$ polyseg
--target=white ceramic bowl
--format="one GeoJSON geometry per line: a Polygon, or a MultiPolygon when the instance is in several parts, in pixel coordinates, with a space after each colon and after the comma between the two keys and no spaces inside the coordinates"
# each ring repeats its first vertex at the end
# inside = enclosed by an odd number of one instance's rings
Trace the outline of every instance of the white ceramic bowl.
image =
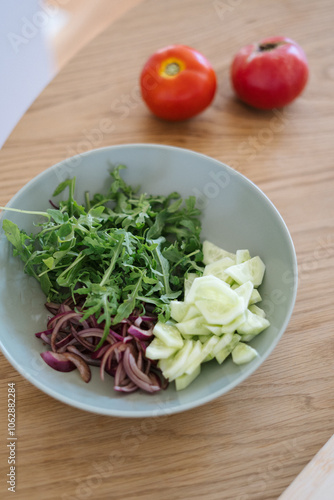
{"type": "MultiPolygon", "coordinates": [[[[259,188],[239,173],[216,160],[191,151],[162,145],[132,144],[109,147],[91,151],[64,161],[48,169],[31,181],[13,197],[8,206],[30,210],[45,210],[56,186],[66,178],[76,176],[76,197],[83,202],[83,193],[88,189],[90,193],[101,192],[107,189],[111,165],[125,164],[128,168],[122,172],[126,181],[134,185],[140,184],[147,193],[166,195],[176,190],[183,196],[196,195],[203,212],[202,223],[203,237],[231,251],[241,248],[248,248],[252,255],[260,255],[266,265],[265,278],[260,290],[263,298],[262,305],[272,325],[250,343],[258,350],[259,356],[249,364],[237,366],[229,359],[220,366],[214,361],[205,364],[199,377],[185,390],[176,392],[172,383],[166,391],[151,395],[140,392],[126,395],[116,393],[108,376],[103,384],[95,368],[89,385],[83,382],[76,371],[69,373],[60,373],[48,367],[39,355],[45,348],[40,340],[33,333],[44,329],[47,313],[44,307],[45,298],[36,281],[23,273],[21,262],[12,256],[12,251],[2,231],[0,241],[0,331],[1,349],[12,365],[27,379],[41,390],[59,400],[75,407],[100,414],[127,417],[140,417],[166,415],[187,410],[217,398],[241,383],[258,368],[273,350],[286,328],[293,310],[297,287],[297,267],[295,251],[287,227],[275,207],[259,188]]],[[[7,211],[2,216],[10,219],[27,231],[32,231],[36,217],[7,211]]]]}

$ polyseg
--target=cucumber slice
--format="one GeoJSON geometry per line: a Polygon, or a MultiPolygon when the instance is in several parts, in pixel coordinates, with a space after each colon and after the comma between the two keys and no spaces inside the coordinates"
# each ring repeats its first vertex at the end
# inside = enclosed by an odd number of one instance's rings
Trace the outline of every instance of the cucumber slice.
{"type": "Polygon", "coordinates": [[[239,286],[237,286],[234,290],[243,300],[245,309],[247,309],[250,301],[251,295],[254,289],[253,283],[250,281],[248,281],[243,284],[239,286]]]}
{"type": "Polygon", "coordinates": [[[206,276],[211,275],[216,277],[229,284],[231,284],[233,280],[225,272],[226,269],[234,265],[236,261],[228,257],[224,258],[210,264],[206,265],[204,269],[203,276],[206,276]]]}
{"type": "Polygon", "coordinates": [[[246,319],[246,315],[244,311],[243,313],[238,316],[231,322],[222,326],[221,331],[221,332],[225,334],[228,333],[234,333],[240,325],[244,323],[246,319]]]}
{"type": "Polygon", "coordinates": [[[240,264],[246,261],[251,259],[251,257],[248,249],[241,249],[236,251],[236,264],[240,264]]]}
{"type": "Polygon", "coordinates": [[[194,372],[200,365],[202,361],[202,353],[203,347],[202,343],[198,340],[199,341],[194,342],[193,348],[183,368],[185,373],[190,374],[194,372]]]}
{"type": "Polygon", "coordinates": [[[196,273],[188,273],[187,277],[184,281],[184,297],[186,297],[194,281],[197,276],[196,273]]]}
{"type": "Polygon", "coordinates": [[[168,358],[174,354],[178,348],[174,347],[170,347],[165,345],[160,339],[156,337],[153,340],[149,345],[146,350],[145,354],[149,359],[154,360],[164,359],[168,358]]]}
{"type": "Polygon", "coordinates": [[[234,293],[230,286],[218,278],[214,276],[203,276],[195,279],[189,291],[185,301],[187,303],[196,303],[197,300],[205,299],[212,300],[224,300],[227,295],[232,296],[234,293]]]}
{"type": "Polygon", "coordinates": [[[229,257],[235,261],[235,254],[232,253],[225,250],[206,240],[206,241],[203,242],[203,248],[202,246],[203,254],[203,261],[205,265],[210,264],[225,257],[229,257]]]}
{"type": "Polygon", "coordinates": [[[224,347],[215,355],[216,359],[219,364],[222,364],[224,360],[228,357],[239,342],[241,338],[241,336],[237,334],[234,334],[231,341],[228,345],[224,347]]]}
{"type": "Polygon", "coordinates": [[[209,340],[212,336],[213,335],[210,334],[206,335],[202,335],[198,337],[201,343],[203,344],[209,340]]]}
{"type": "Polygon", "coordinates": [[[175,300],[170,302],[171,313],[171,317],[177,322],[181,322],[188,311],[190,306],[190,304],[186,304],[182,301],[179,301],[175,300]]]}
{"type": "Polygon", "coordinates": [[[189,304],[189,307],[182,321],[183,322],[196,318],[201,316],[201,314],[197,307],[193,304],[189,304]]]}
{"type": "Polygon", "coordinates": [[[215,356],[211,353],[210,353],[203,359],[202,363],[205,363],[212,360],[212,358],[213,360],[215,356]]]}
{"type": "Polygon", "coordinates": [[[158,322],[155,326],[153,330],[153,334],[161,340],[166,346],[175,348],[180,349],[183,347],[184,342],[177,328],[174,326],[166,323],[158,322]]]}
{"type": "Polygon", "coordinates": [[[259,302],[262,301],[262,298],[260,294],[257,289],[253,289],[252,293],[250,298],[249,305],[251,305],[259,302]]]}
{"type": "Polygon", "coordinates": [[[173,358],[168,358],[169,363],[165,364],[166,368],[162,371],[164,376],[171,381],[180,376],[185,372],[185,367],[188,359],[194,346],[194,341],[190,340],[186,340],[182,348],[177,352],[173,358]]]}
{"type": "Polygon", "coordinates": [[[255,335],[250,334],[248,335],[241,335],[241,341],[244,342],[249,342],[255,338],[257,336],[255,335]]]}
{"type": "Polygon", "coordinates": [[[228,268],[225,272],[238,283],[241,285],[249,280],[253,283],[254,287],[258,287],[262,282],[265,270],[265,266],[263,262],[258,255],[249,260],[240,264],[228,268]]]}
{"type": "Polygon", "coordinates": [[[201,366],[200,364],[192,374],[184,374],[179,377],[178,376],[175,380],[176,390],[179,391],[184,389],[192,383],[197,377],[200,374],[201,370],[201,366]]]}
{"type": "Polygon", "coordinates": [[[266,314],[264,310],[254,304],[253,304],[249,306],[249,310],[253,313],[263,318],[267,317],[266,316],[266,314]]]}
{"type": "Polygon", "coordinates": [[[222,328],[221,326],[211,325],[205,324],[206,328],[215,335],[219,336],[222,335],[222,328]]]}
{"type": "Polygon", "coordinates": [[[233,349],[232,354],[232,359],[235,364],[239,365],[243,364],[248,363],[254,359],[258,354],[256,350],[250,346],[241,342],[239,342],[237,346],[233,349]]]}
{"type": "Polygon", "coordinates": [[[244,312],[244,304],[243,300],[239,297],[231,290],[233,292],[233,296],[226,295],[225,299],[219,301],[213,300],[199,300],[195,303],[208,324],[219,325],[224,325],[230,323],[237,317],[244,312]]]}
{"type": "Polygon", "coordinates": [[[237,329],[237,332],[241,334],[247,335],[251,334],[252,335],[257,335],[269,326],[270,324],[268,320],[251,312],[250,310],[246,310],[246,318],[245,322],[240,325],[237,329]]]}
{"type": "MultiPolygon", "coordinates": [[[[214,348],[217,344],[219,342],[219,338],[214,336],[207,340],[202,346],[201,354],[200,355],[197,361],[200,365],[209,355],[210,357],[212,353],[214,348]]],[[[191,367],[186,370],[186,373],[190,374],[194,370],[195,364],[193,363],[191,367]]],[[[208,358],[212,360],[212,357],[208,358]]]]}
{"type": "Polygon", "coordinates": [[[221,337],[219,341],[213,349],[214,350],[212,352],[214,356],[224,348],[228,346],[231,342],[232,341],[234,336],[233,333],[226,333],[221,337]]]}
{"type": "Polygon", "coordinates": [[[205,325],[205,319],[201,316],[189,320],[178,323],[175,325],[178,330],[183,336],[187,337],[197,335],[206,335],[210,332],[209,331],[205,325]]]}
{"type": "Polygon", "coordinates": [[[159,360],[157,365],[160,370],[161,370],[163,374],[167,368],[171,365],[173,358],[173,356],[170,357],[165,359],[161,359],[159,360]]]}

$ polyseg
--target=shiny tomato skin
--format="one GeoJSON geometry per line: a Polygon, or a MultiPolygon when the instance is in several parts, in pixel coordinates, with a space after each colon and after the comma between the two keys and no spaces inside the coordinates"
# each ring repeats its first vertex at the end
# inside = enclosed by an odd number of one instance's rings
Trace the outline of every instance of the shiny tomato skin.
{"type": "Polygon", "coordinates": [[[140,86],[143,99],[153,114],[160,118],[171,121],[177,121],[189,119],[203,111],[213,100],[217,86],[215,73],[210,63],[201,53],[187,46],[181,45],[172,45],[159,50],[150,57],[144,66],[140,78],[140,86]],[[168,69],[174,62],[176,75],[168,75],[168,69]]]}
{"type": "Polygon", "coordinates": [[[307,60],[303,49],[291,39],[283,37],[271,37],[263,40],[257,44],[245,46],[236,54],[231,67],[231,79],[234,90],[240,99],[246,103],[256,108],[265,110],[283,107],[298,97],[305,87],[309,73],[307,60]]]}

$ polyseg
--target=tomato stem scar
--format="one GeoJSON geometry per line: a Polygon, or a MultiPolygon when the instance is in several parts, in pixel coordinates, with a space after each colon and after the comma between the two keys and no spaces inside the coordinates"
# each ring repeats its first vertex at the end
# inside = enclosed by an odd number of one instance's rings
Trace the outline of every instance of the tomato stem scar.
{"type": "Polygon", "coordinates": [[[174,76],[180,72],[180,65],[176,62],[171,62],[173,63],[169,63],[166,67],[165,70],[164,70],[166,74],[170,76],[174,76]]]}
{"type": "Polygon", "coordinates": [[[274,49],[280,45],[284,44],[286,43],[281,41],[279,42],[273,42],[263,43],[258,46],[258,51],[260,52],[269,51],[274,49]]]}

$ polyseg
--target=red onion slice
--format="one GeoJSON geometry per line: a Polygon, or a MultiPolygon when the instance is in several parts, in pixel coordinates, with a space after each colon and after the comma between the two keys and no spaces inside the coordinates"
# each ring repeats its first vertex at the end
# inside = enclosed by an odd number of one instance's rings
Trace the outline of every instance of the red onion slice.
{"type": "Polygon", "coordinates": [[[125,350],[123,360],[124,368],[128,376],[137,386],[141,388],[147,392],[152,393],[160,390],[160,386],[155,383],[144,373],[137,367],[136,361],[133,355],[130,351],[130,348],[125,350]]]}
{"type": "Polygon", "coordinates": [[[137,327],[133,325],[131,325],[128,329],[128,333],[137,338],[140,340],[147,340],[152,338],[153,334],[153,329],[148,330],[144,330],[137,327]]]}
{"type": "Polygon", "coordinates": [[[74,364],[78,369],[81,376],[84,381],[84,382],[88,383],[90,381],[91,377],[91,371],[87,363],[79,356],[75,354],[68,352],[66,352],[61,355],[63,356],[74,364]]]}
{"type": "Polygon", "coordinates": [[[69,372],[74,370],[75,369],[75,365],[67,358],[62,354],[55,353],[51,351],[47,351],[40,354],[43,360],[52,368],[58,371],[63,372],[69,372]]]}

